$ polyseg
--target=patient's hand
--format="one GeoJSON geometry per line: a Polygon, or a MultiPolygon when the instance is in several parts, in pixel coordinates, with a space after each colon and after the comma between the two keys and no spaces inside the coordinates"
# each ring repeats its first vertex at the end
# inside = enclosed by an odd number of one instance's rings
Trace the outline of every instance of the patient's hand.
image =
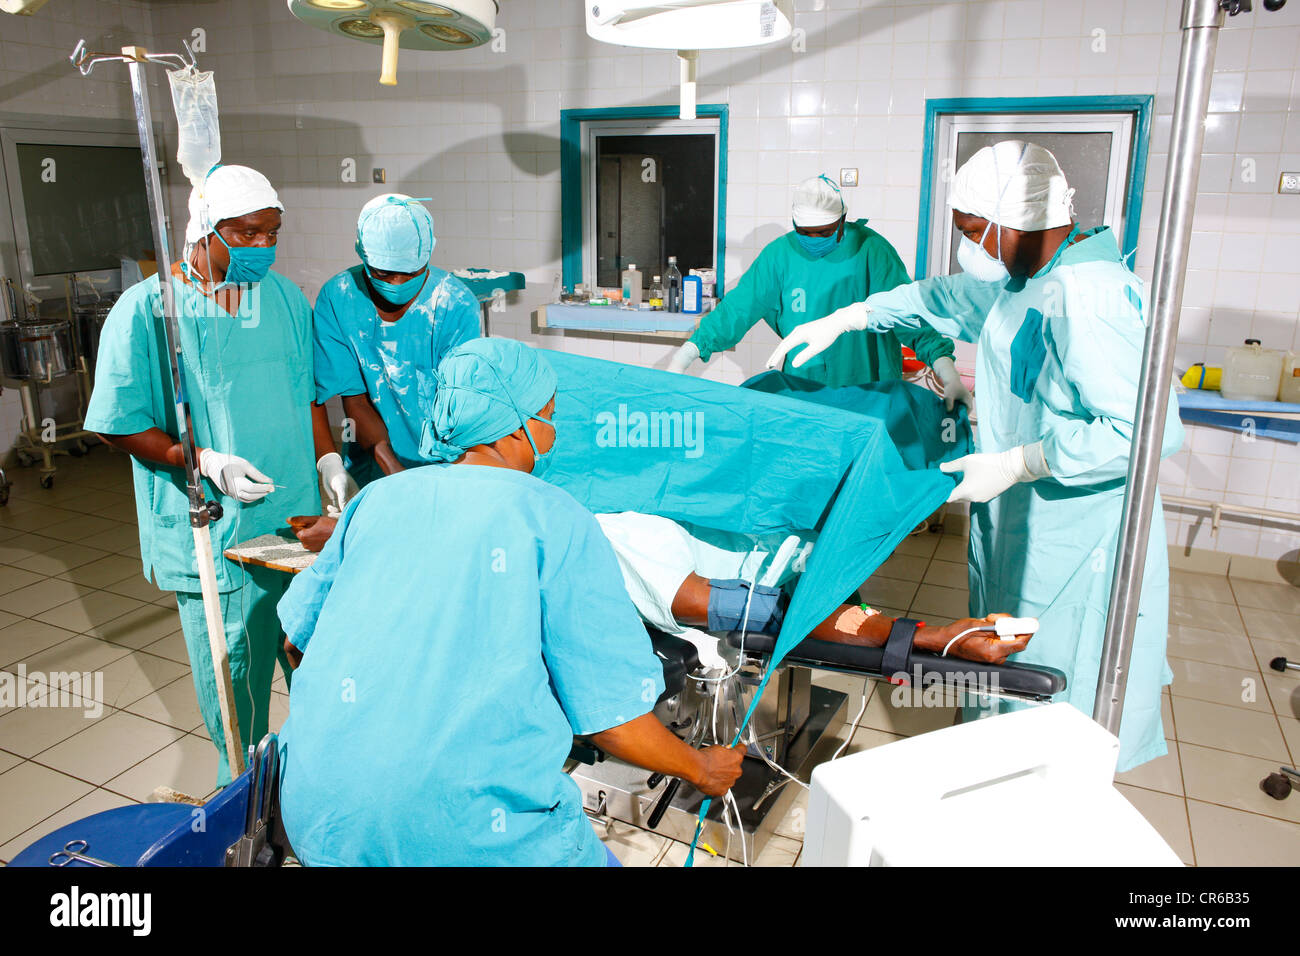
{"type": "Polygon", "coordinates": [[[328,541],[333,532],[337,522],[335,518],[320,515],[318,516],[295,516],[288,518],[287,522],[300,542],[311,552],[320,552],[328,541]]]}
{"type": "MultiPolygon", "coordinates": [[[[1001,664],[1011,654],[1024,650],[1032,635],[1019,635],[1013,640],[1003,640],[994,631],[975,631],[958,640],[949,651],[949,655],[984,663],[1001,664]]],[[[948,642],[970,628],[998,620],[1010,615],[998,613],[989,615],[986,619],[965,618],[941,627],[926,627],[917,631],[915,644],[918,648],[940,654],[948,642]]]]}

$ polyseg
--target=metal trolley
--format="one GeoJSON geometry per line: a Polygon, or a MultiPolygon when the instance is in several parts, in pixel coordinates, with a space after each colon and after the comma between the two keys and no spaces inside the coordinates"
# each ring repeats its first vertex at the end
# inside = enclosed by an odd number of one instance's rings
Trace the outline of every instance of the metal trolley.
{"type": "MultiPolygon", "coordinates": [[[[5,281],[7,317],[0,325],[0,387],[17,388],[21,394],[22,424],[14,449],[20,465],[27,466],[41,460],[39,485],[47,489],[53,486],[56,455],[83,456],[89,449],[88,439],[97,437],[84,429],[85,412],[91,389],[94,357],[99,332],[112,302],[95,294],[93,301],[81,302],[76,275],[67,278],[66,316],[40,315],[34,308],[22,315],[10,280],[5,281]],[[45,415],[44,396],[60,381],[70,377],[75,381],[77,400],[75,417],[63,423],[45,415]]],[[[0,504],[7,503],[11,483],[0,473],[0,504]]]]}

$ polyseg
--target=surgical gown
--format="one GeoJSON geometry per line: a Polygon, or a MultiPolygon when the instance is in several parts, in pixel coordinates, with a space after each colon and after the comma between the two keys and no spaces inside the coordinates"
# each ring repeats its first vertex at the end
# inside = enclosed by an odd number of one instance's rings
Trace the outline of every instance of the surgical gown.
{"type": "MultiPolygon", "coordinates": [[[[1049,665],[1068,674],[1067,700],[1088,715],[1092,713],[1123,506],[1146,326],[1142,282],[1122,262],[1112,231],[1103,227],[1064,249],[1044,270],[1018,286],[977,281],[964,274],[927,279],[868,298],[872,328],[930,325],[945,334],[977,343],[978,451],[997,452],[1041,440],[1051,477],[1017,485],[987,503],[971,505],[970,612],[978,618],[995,611],[1040,618],[1041,631],[1014,660],[1049,665]]],[[[1156,498],[1121,726],[1120,772],[1167,753],[1161,718],[1161,688],[1173,680],[1165,656],[1169,599],[1168,562],[1163,512],[1156,498]]],[[[1183,430],[1171,395],[1161,455],[1171,455],[1181,446],[1183,430]]]]}
{"type": "Polygon", "coordinates": [[[663,690],[662,669],[621,580],[615,557],[592,515],[567,493],[520,471],[473,465],[429,465],[370,484],[350,505],[315,565],[297,577],[279,608],[289,640],[305,653],[291,690],[291,714],[281,735],[283,816],[290,841],[305,863],[317,865],[605,865],[606,855],[582,809],[581,793],[563,769],[574,735],[601,732],[650,712],[663,690]]]}
{"type": "MultiPolygon", "coordinates": [[[[310,406],[313,393],[310,307],[299,289],[280,274],[271,271],[244,299],[233,317],[180,278],[172,278],[195,443],[249,460],[280,487],[262,499],[245,505],[206,482],[207,494],[223,506],[223,517],[209,524],[242,742],[255,744],[266,731],[274,666],[280,646],[280,630],[273,609],[288,583],[282,574],[251,572],[221,556],[226,547],[280,529],[289,515],[320,513],[319,488],[314,462],[310,406]]],[[[97,359],[95,383],[84,426],[89,430],[108,435],[130,435],[156,427],[174,437],[178,431],[157,278],[151,278],[126,290],[106,319],[97,359]]],[[[218,783],[230,780],[200,588],[184,470],[131,458],[143,570],[160,588],[176,591],[195,687],[206,727],[220,754],[218,783]]]]}
{"type": "MultiPolygon", "coordinates": [[[[768,244],[736,285],[702,321],[690,340],[698,347],[702,361],[708,361],[713,353],[734,347],[758,321],[763,320],[783,338],[804,323],[824,317],[842,307],[911,281],[900,258],[888,241],[860,220],[846,224],[843,240],[827,255],[818,259],[805,252],[793,231],[768,244]]],[[[795,371],[787,360],[784,371],[833,387],[901,378],[902,371],[901,345],[910,346],[925,365],[955,353],[953,343],[928,327],[841,338],[806,365],[795,371]]]]}
{"type": "MultiPolygon", "coordinates": [[[[395,323],[382,320],[369,294],[362,265],[357,265],[331,278],[321,290],[316,303],[314,325],[316,400],[321,405],[335,396],[368,395],[385,424],[394,454],[406,468],[428,463],[418,455],[424,412],[430,406],[435,384],[432,372],[449,348],[480,336],[480,311],[477,299],[461,279],[430,265],[427,280],[406,312],[395,323]]],[[[372,457],[348,440],[344,447],[344,462],[360,486],[383,474],[372,457]]]]}

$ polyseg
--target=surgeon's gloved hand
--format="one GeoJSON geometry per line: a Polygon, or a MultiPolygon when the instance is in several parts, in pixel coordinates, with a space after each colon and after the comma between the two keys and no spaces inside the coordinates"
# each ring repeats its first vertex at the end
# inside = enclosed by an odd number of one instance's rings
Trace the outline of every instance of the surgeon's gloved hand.
{"type": "Polygon", "coordinates": [[[340,455],[336,452],[330,452],[320,458],[316,466],[325,490],[330,500],[327,505],[337,513],[341,513],[349,501],[360,490],[344,466],[340,455]]]}
{"type": "Polygon", "coordinates": [[[275,490],[273,482],[248,461],[238,456],[221,453],[206,447],[200,454],[199,471],[210,479],[221,493],[234,497],[242,503],[256,502],[275,490]]]}
{"type": "Polygon", "coordinates": [[[949,496],[948,503],[963,502],[986,502],[1003,493],[1016,484],[1049,476],[1050,472],[1043,458],[1042,443],[1038,442],[1030,445],[1018,446],[999,453],[977,453],[940,464],[940,470],[946,473],[962,473],[962,479],[949,496]]]}
{"type": "Polygon", "coordinates": [[[667,371],[681,374],[686,372],[690,365],[700,358],[700,350],[694,343],[688,340],[675,351],[668,365],[667,371]]]}
{"type": "Polygon", "coordinates": [[[947,410],[952,411],[957,401],[966,406],[969,412],[973,404],[973,396],[964,384],[952,358],[948,356],[944,356],[935,360],[932,366],[933,371],[939,379],[943,387],[943,396],[947,410]]]}
{"type": "Polygon", "coordinates": [[[792,359],[792,368],[799,368],[833,344],[838,337],[848,332],[866,330],[869,326],[870,307],[863,301],[842,308],[825,317],[799,326],[786,336],[767,360],[767,368],[781,370],[788,354],[801,346],[805,347],[792,359]]]}

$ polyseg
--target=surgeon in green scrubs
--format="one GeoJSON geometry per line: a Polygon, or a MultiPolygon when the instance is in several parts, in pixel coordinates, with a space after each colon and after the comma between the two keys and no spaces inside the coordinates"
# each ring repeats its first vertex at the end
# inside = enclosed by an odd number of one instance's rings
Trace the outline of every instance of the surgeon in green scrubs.
{"type": "MultiPolygon", "coordinates": [[[[271,685],[282,638],[275,606],[289,584],[289,576],[238,564],[221,557],[226,547],[281,528],[287,515],[320,513],[314,435],[329,435],[313,408],[311,309],[299,288],[269,267],[274,257],[283,206],[267,178],[247,167],[225,166],[215,169],[191,197],[184,258],[169,276],[178,315],[182,367],[207,494],[221,504],[224,516],[210,525],[241,743],[256,743],[267,731],[271,685]]],[[[179,442],[158,277],[152,277],[127,289],[105,322],[85,427],[131,455],[144,573],[164,589],[175,591],[200,709],[219,757],[218,786],[231,781],[189,517],[183,450],[179,442]]]]}
{"type": "MultiPolygon", "coordinates": [[[[870,295],[911,281],[896,251],[886,239],[867,226],[865,219],[848,222],[846,205],[837,186],[825,175],[807,179],[796,188],[792,209],[794,229],[767,245],[739,282],[701,322],[694,334],[674,355],[668,370],[683,372],[697,359],[708,362],[713,353],[734,347],[760,319],[783,337],[797,327],[870,295]]],[[[797,370],[787,366],[784,371],[834,387],[901,378],[902,371],[901,345],[907,346],[940,377],[950,409],[955,400],[970,404],[970,397],[955,368],[953,342],[929,328],[897,329],[841,341],[797,370]]]]}
{"type": "MultiPolygon", "coordinates": [[[[979,150],[959,169],[948,190],[954,225],[962,236],[958,254],[961,273],[937,276],[876,295],[801,327],[783,341],[768,364],[800,363],[827,348],[883,329],[932,327],[978,345],[979,418],[977,452],[940,465],[942,471],[962,474],[948,501],[970,503],[970,613],[978,618],[994,608],[1042,622],[1037,638],[1013,660],[1058,668],[1069,676],[1064,699],[1088,715],[1093,712],[1125,495],[1147,320],[1144,284],[1126,265],[1112,231],[1105,226],[1085,230],[1073,219],[1072,190],[1054,155],[1040,145],[1008,139],[979,150]]],[[[1173,674],[1166,660],[1169,582],[1164,519],[1157,493],[1120,725],[1120,773],[1166,754],[1160,699],[1173,674]]],[[[1160,456],[1175,454],[1184,439],[1177,402],[1170,396],[1160,456]]],[[[966,708],[969,717],[989,710],[981,705],[966,708]]],[[[1019,706],[1003,700],[1001,711],[1019,706]]]]}

